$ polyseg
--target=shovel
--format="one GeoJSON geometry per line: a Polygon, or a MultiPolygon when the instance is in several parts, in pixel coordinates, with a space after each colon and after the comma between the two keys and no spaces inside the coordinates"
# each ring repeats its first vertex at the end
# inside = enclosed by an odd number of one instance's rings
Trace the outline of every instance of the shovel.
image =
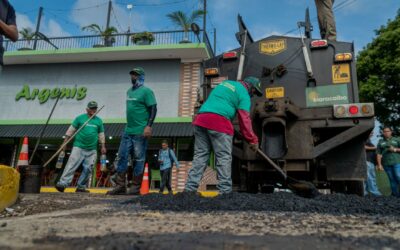
{"type": "Polygon", "coordinates": [[[104,107],[104,105],[98,109],[81,127],[69,138],[64,142],[56,152],[56,153],[52,155],[48,161],[43,165],[44,169],[64,148],[79,132],[95,117],[104,107]]]}
{"type": "Polygon", "coordinates": [[[301,181],[288,176],[285,172],[266,155],[261,149],[257,148],[257,153],[266,161],[276,170],[281,174],[286,182],[289,189],[294,193],[299,196],[307,198],[312,198],[316,197],[319,193],[318,189],[310,182],[305,181],[301,181]]]}

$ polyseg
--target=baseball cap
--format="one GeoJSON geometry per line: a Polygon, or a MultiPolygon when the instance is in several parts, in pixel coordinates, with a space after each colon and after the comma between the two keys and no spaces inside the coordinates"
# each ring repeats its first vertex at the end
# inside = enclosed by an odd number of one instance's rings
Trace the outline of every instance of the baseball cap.
{"type": "Polygon", "coordinates": [[[129,73],[130,74],[144,75],[143,76],[145,75],[145,72],[143,68],[141,67],[136,67],[132,69],[129,73]]]}
{"type": "Polygon", "coordinates": [[[98,106],[98,105],[96,101],[91,101],[87,104],[87,108],[91,109],[99,107],[98,106]]]}
{"type": "Polygon", "coordinates": [[[259,79],[257,77],[249,76],[250,77],[246,77],[243,81],[250,85],[255,89],[256,89],[257,94],[258,96],[262,96],[263,93],[261,89],[261,83],[259,79]]]}

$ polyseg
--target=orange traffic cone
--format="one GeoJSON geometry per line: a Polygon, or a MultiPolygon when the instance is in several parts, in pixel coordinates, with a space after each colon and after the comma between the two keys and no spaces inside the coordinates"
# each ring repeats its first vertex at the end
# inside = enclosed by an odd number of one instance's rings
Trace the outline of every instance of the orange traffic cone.
{"type": "Polygon", "coordinates": [[[148,169],[148,165],[146,162],[145,167],[145,169],[142,182],[140,190],[140,194],[143,195],[148,194],[149,192],[149,176],[148,169]]]}
{"type": "Polygon", "coordinates": [[[24,138],[22,146],[20,153],[20,154],[17,166],[29,165],[28,158],[28,137],[24,137],[24,138]]]}

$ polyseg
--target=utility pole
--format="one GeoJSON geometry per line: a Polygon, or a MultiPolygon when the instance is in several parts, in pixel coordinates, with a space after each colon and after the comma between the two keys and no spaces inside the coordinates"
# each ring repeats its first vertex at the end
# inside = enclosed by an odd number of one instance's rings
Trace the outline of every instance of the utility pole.
{"type": "Polygon", "coordinates": [[[216,28],[214,28],[214,45],[213,43],[214,47],[213,45],[214,49],[214,55],[216,55],[216,41],[217,37],[216,32],[216,28]]]}
{"type": "Polygon", "coordinates": [[[110,21],[112,6],[112,0],[110,0],[108,5],[107,20],[106,25],[106,29],[108,29],[110,25],[110,21]]]}
{"type": "Polygon", "coordinates": [[[37,22],[35,33],[35,38],[33,48],[35,51],[37,47],[37,41],[38,39],[36,34],[39,32],[41,21],[42,16],[43,12],[43,7],[40,7],[39,10],[37,22]]]}
{"type": "Polygon", "coordinates": [[[203,9],[204,13],[203,16],[203,42],[207,41],[206,40],[206,18],[207,4],[207,0],[203,0],[204,6],[203,4],[203,9]]]}

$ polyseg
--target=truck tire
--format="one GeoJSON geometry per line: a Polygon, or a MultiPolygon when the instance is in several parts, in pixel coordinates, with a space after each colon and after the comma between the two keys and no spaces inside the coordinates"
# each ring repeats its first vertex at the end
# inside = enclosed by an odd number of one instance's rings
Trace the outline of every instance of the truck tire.
{"type": "Polygon", "coordinates": [[[348,194],[353,194],[361,196],[364,196],[364,182],[362,181],[346,181],[347,191],[348,194]]]}

